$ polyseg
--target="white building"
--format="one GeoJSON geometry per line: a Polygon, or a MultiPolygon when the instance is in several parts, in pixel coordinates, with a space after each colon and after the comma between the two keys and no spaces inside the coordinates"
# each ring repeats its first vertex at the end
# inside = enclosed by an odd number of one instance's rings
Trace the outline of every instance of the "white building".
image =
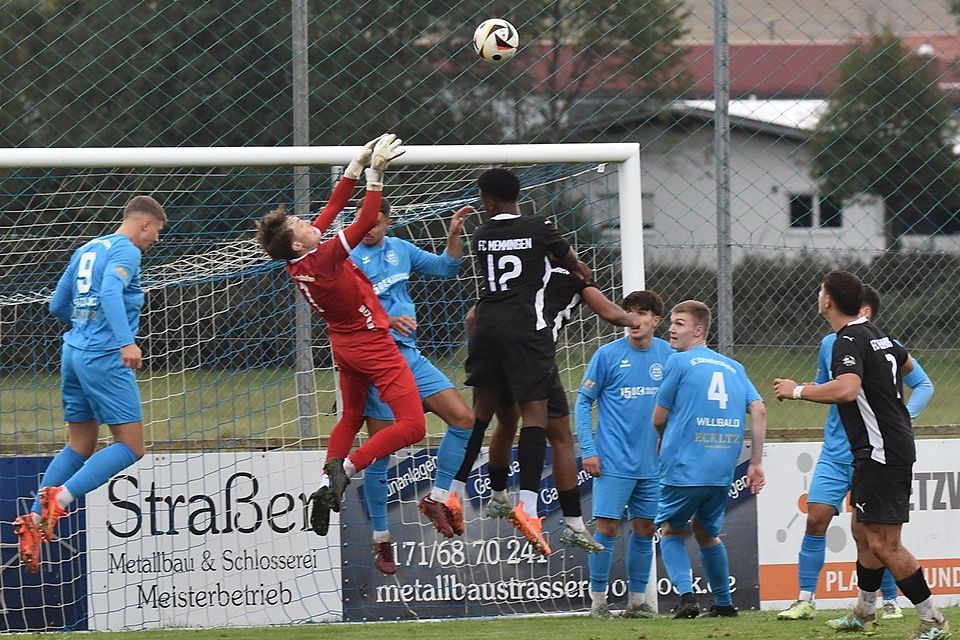
{"type": "MultiPolygon", "coordinates": [[[[868,195],[842,205],[823,198],[810,174],[806,141],[825,102],[821,100],[735,100],[730,102],[730,152],[731,234],[734,264],[747,254],[792,258],[807,252],[868,259],[884,250],[882,200],[868,195]]],[[[712,101],[686,101],[673,105],[670,116],[615,124],[610,137],[640,141],[644,224],[644,247],[647,262],[715,266],[717,258],[716,192],[712,101]]],[[[903,247],[960,252],[958,237],[941,236],[907,236],[903,247]]],[[[617,229],[616,219],[605,221],[612,234],[617,229]]]]}

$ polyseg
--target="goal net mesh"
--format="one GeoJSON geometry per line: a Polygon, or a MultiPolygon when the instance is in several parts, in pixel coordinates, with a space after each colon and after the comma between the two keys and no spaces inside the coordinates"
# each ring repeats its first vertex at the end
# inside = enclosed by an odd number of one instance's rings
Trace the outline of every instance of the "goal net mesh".
{"type": "MultiPolygon", "coordinates": [[[[266,624],[346,619],[357,620],[574,610],[587,606],[586,557],[564,549],[547,560],[538,558],[508,524],[482,519],[486,454],[482,454],[468,487],[466,536],[445,542],[417,512],[416,503],[428,488],[434,448],[447,427],[430,415],[425,443],[392,457],[389,517],[399,568],[396,578],[382,576],[372,568],[370,523],[362,503],[362,479],[352,482],[339,523],[325,539],[308,530],[305,505],[319,478],[325,437],[336,422],[336,383],[328,337],[319,318],[310,320],[313,393],[305,405],[296,385],[296,294],[281,263],[267,258],[252,239],[255,219],[277,204],[294,204],[294,167],[277,168],[22,170],[0,176],[0,446],[21,456],[7,459],[2,481],[19,493],[17,513],[3,513],[3,610],[7,629],[124,628],[266,624]],[[65,442],[58,374],[61,323],[46,310],[50,296],[75,247],[117,228],[127,198],[147,192],[164,204],[170,219],[160,241],[143,256],[142,281],[147,296],[138,337],[145,363],[138,376],[143,401],[147,457],[81,501],[60,526],[60,538],[44,548],[41,577],[19,571],[12,519],[28,510],[47,460],[65,442]]],[[[593,271],[602,292],[615,301],[621,297],[617,165],[547,163],[515,167],[523,182],[522,210],[551,217],[593,271]]],[[[441,165],[391,170],[385,193],[393,207],[392,233],[436,254],[445,248],[448,216],[465,203],[477,205],[476,178],[483,167],[441,165]]],[[[479,291],[467,237],[481,220],[479,213],[468,218],[463,266],[456,280],[414,277],[409,288],[417,306],[419,347],[464,393],[465,315],[479,291]]],[[[562,332],[556,356],[564,386],[573,391],[595,346],[619,334],[584,311],[562,332]]],[[[312,169],[309,208],[314,214],[327,199],[337,171],[312,169]]],[[[550,469],[545,469],[541,506],[549,514],[556,512],[550,469]]],[[[355,200],[337,222],[350,223],[355,200]]],[[[547,517],[547,528],[559,529],[559,519],[547,517]]]]}

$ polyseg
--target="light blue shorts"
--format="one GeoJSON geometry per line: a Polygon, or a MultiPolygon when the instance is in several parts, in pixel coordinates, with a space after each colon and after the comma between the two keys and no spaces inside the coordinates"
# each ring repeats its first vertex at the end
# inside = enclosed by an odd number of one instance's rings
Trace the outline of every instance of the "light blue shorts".
{"type": "Polygon", "coordinates": [[[84,351],[64,343],[62,348],[61,371],[61,389],[65,420],[69,422],[85,422],[96,419],[99,424],[116,425],[142,421],[142,408],[141,399],[134,371],[122,366],[119,351],[84,351]]]}
{"type": "Polygon", "coordinates": [[[667,522],[672,528],[679,529],[685,527],[693,516],[697,517],[707,534],[713,537],[718,536],[722,528],[729,486],[683,486],[661,485],[658,512],[655,519],[657,525],[667,522]]]}
{"type": "MultiPolygon", "coordinates": [[[[408,363],[415,379],[421,399],[425,399],[447,389],[455,387],[451,381],[421,353],[418,349],[398,344],[399,350],[408,363]]],[[[364,410],[364,416],[378,420],[392,421],[394,417],[389,406],[381,400],[375,387],[371,385],[369,389],[364,410]]]]}
{"type": "Polygon", "coordinates": [[[838,462],[828,458],[820,457],[816,465],[808,493],[807,502],[833,506],[837,514],[842,513],[844,501],[851,487],[854,468],[852,462],[838,462]]]}
{"type": "Polygon", "coordinates": [[[629,520],[640,518],[652,520],[656,516],[660,490],[659,478],[643,479],[625,478],[600,474],[599,478],[593,478],[592,501],[593,518],[599,517],[617,520],[623,519],[625,509],[629,520]]]}

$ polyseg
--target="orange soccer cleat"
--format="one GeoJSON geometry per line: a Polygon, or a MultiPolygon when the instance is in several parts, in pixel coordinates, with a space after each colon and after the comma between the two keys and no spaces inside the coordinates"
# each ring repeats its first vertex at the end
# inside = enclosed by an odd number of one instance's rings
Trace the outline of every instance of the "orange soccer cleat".
{"type": "Polygon", "coordinates": [[[444,504],[447,508],[451,527],[455,535],[463,535],[465,531],[465,527],[463,505],[457,493],[451,492],[444,504]]]}
{"type": "Polygon", "coordinates": [[[67,509],[60,506],[57,497],[63,489],[62,485],[57,487],[43,487],[40,491],[40,500],[41,512],[38,523],[40,531],[43,536],[44,540],[48,542],[52,541],[57,521],[68,513],[67,509]]]}
{"type": "Polygon", "coordinates": [[[17,517],[14,522],[14,531],[18,538],[18,546],[20,559],[29,573],[40,573],[40,549],[43,539],[35,514],[31,512],[23,516],[17,517]]]}
{"type": "Polygon", "coordinates": [[[508,518],[523,536],[530,542],[534,549],[544,556],[550,556],[552,551],[542,532],[542,518],[528,516],[523,508],[522,504],[518,504],[510,513],[508,518]]]}

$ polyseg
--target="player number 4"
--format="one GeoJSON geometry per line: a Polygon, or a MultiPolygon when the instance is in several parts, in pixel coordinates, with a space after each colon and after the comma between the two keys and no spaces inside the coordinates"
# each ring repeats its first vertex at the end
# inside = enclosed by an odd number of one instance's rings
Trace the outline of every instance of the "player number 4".
{"type": "Polygon", "coordinates": [[[718,401],[720,409],[727,409],[728,397],[725,388],[725,382],[723,373],[717,370],[713,375],[707,393],[707,399],[713,401],[718,401]]]}

